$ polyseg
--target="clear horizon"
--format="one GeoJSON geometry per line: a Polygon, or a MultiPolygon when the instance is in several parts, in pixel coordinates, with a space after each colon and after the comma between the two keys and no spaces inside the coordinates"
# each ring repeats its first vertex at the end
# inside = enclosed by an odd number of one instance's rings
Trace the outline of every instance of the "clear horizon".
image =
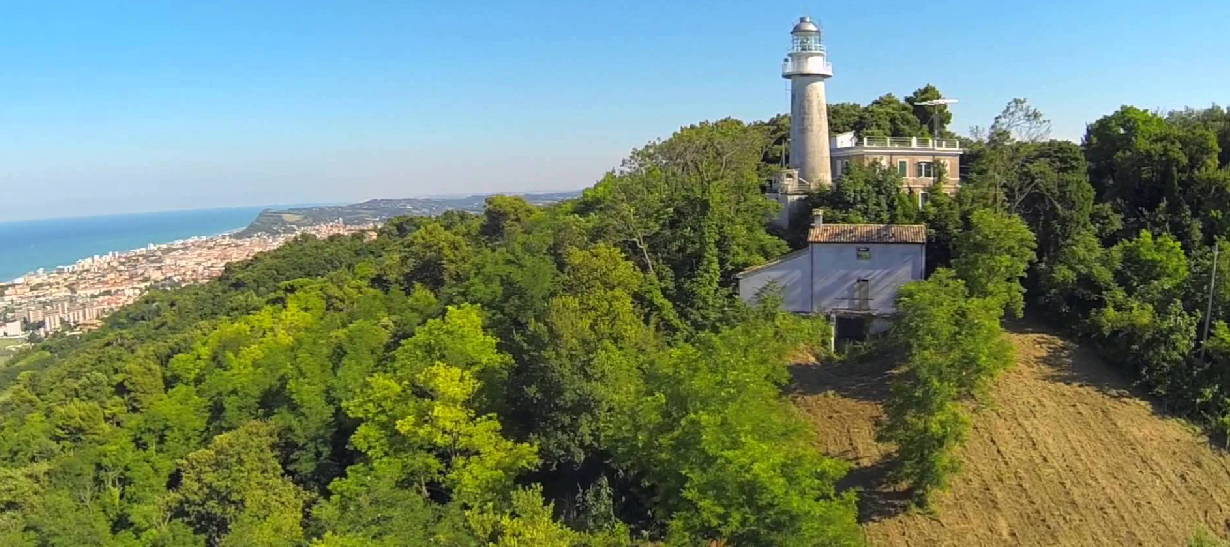
{"type": "MultiPolygon", "coordinates": [[[[8,224],[98,218],[103,217],[160,214],[165,213],[258,209],[282,209],[320,207],[330,207],[351,205],[372,199],[445,199],[475,195],[488,195],[488,193],[442,193],[440,194],[388,197],[372,197],[352,201],[289,203],[281,204],[249,204],[227,205],[212,207],[196,207],[109,212],[47,217],[43,216],[33,217],[19,217],[10,219],[0,218],[0,224],[8,224]]],[[[530,192],[521,192],[514,190],[502,193],[515,194],[537,194],[575,191],[574,190],[546,190],[530,192]]]]}
{"type": "Polygon", "coordinates": [[[958,100],[951,129],[964,135],[972,125],[986,126],[1012,97],[1025,97],[1054,121],[1054,137],[1079,141],[1086,124],[1126,104],[1164,110],[1226,102],[1230,73],[1216,70],[1229,39],[1220,28],[1230,14],[1230,3],[1173,5],[1162,11],[1143,1],[1034,2],[1020,7],[964,0],[940,7],[899,1],[869,6],[772,2],[752,8],[745,3],[655,2],[590,6],[554,1],[523,5],[472,2],[465,11],[433,3],[226,2],[202,4],[69,3],[15,5],[0,24],[6,69],[0,76],[0,122],[6,129],[0,145],[0,221],[229,207],[285,202],[343,203],[431,194],[564,191],[589,186],[636,147],[706,118],[765,119],[788,110],[779,63],[798,15],[821,20],[835,75],[829,83],[829,101],[867,103],[886,92],[902,97],[929,82],[958,100]]]}

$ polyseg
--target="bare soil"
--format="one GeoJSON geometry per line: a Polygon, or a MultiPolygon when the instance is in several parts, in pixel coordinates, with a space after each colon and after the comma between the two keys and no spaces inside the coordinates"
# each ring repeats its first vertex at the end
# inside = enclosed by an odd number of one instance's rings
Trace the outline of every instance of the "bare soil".
{"type": "Polygon", "coordinates": [[[1124,377],[1089,351],[1046,332],[1020,326],[1010,334],[1017,351],[1018,365],[998,378],[985,404],[974,410],[972,431],[961,455],[963,467],[948,491],[938,495],[933,513],[909,510],[907,493],[884,481],[891,459],[891,446],[876,442],[875,431],[894,365],[891,358],[856,364],[794,366],[795,405],[815,423],[819,450],[850,461],[855,467],[842,486],[860,489],[860,517],[870,545],[932,546],[937,545],[1118,545],[1181,546],[1201,523],[1222,537],[1230,535],[1230,454],[1185,421],[1165,416],[1134,392],[1124,377]]]}

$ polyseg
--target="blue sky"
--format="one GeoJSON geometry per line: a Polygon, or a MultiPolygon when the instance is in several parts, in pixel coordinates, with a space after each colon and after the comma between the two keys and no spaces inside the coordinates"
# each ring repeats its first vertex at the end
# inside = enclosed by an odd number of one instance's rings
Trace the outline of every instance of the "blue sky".
{"type": "Polygon", "coordinates": [[[1125,104],[1164,109],[1230,102],[1230,73],[1222,56],[1230,49],[1230,2],[1042,1],[1013,6],[991,1],[917,2],[543,2],[297,1],[29,2],[7,5],[0,23],[0,220],[273,203],[338,202],[444,193],[572,189],[589,185],[635,147],[699,120],[726,117],[761,120],[788,108],[779,64],[798,14],[821,19],[835,76],[829,83],[829,100],[867,102],[886,92],[904,95],[928,82],[961,101],[954,109],[954,130],[985,124],[1014,96],[1026,97],[1055,121],[1055,137],[1079,140],[1085,124],[1125,104]]]}

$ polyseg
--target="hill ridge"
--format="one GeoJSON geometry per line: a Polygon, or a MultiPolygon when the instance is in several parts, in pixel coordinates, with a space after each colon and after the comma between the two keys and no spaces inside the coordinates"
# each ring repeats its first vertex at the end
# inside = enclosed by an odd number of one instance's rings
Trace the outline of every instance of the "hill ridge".
{"type": "Polygon", "coordinates": [[[376,198],[353,204],[288,208],[282,209],[265,209],[244,229],[236,233],[236,237],[248,237],[263,234],[274,234],[294,232],[298,228],[341,220],[347,224],[381,223],[398,216],[434,216],[449,210],[459,210],[474,213],[482,213],[486,198],[495,195],[509,195],[520,196],[533,205],[545,205],[579,197],[581,190],[564,192],[472,194],[458,197],[376,198]]]}

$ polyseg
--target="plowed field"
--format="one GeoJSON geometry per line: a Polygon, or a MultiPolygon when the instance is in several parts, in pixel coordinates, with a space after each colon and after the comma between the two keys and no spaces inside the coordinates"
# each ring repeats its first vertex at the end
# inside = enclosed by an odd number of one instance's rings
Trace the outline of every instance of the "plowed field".
{"type": "Polygon", "coordinates": [[[818,449],[856,465],[844,486],[862,488],[861,517],[870,544],[919,546],[1036,545],[1182,545],[1200,523],[1224,537],[1230,532],[1230,455],[1184,421],[1166,417],[1134,394],[1128,382],[1090,352],[1050,334],[1020,328],[1010,334],[1018,354],[1018,365],[998,378],[987,405],[975,410],[970,438],[962,452],[963,468],[948,491],[938,496],[934,515],[905,510],[906,494],[883,482],[890,446],[875,442],[875,427],[891,373],[892,362],[831,365],[800,365],[795,368],[795,402],[816,424],[818,449]]]}

